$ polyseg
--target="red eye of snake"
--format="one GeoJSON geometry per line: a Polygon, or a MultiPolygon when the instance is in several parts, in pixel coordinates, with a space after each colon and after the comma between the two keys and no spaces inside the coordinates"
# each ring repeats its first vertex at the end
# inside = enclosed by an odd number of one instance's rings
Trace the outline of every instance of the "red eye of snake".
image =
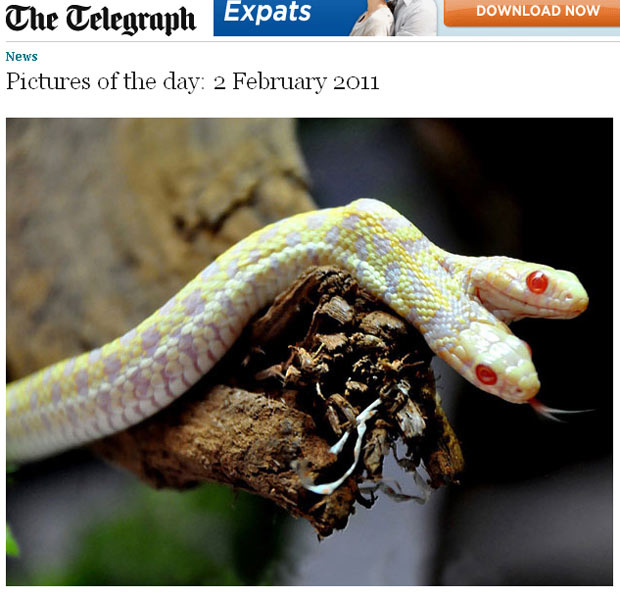
{"type": "Polygon", "coordinates": [[[497,381],[497,376],[495,372],[488,366],[483,364],[479,364],[476,368],[476,374],[479,381],[483,384],[488,385],[494,385],[497,381]]]}
{"type": "Polygon", "coordinates": [[[548,285],[548,278],[543,272],[539,271],[534,271],[527,276],[526,281],[528,287],[530,291],[534,293],[539,294],[543,293],[546,289],[548,285]]]}

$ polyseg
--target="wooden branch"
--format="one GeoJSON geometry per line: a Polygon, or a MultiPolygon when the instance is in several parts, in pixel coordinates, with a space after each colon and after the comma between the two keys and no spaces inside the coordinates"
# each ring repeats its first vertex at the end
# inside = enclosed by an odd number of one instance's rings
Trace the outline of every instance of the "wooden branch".
{"type": "Polygon", "coordinates": [[[362,497],[358,484],[365,479],[381,480],[383,458],[397,439],[403,439],[408,451],[403,466],[410,468],[423,464],[433,487],[456,481],[463,464],[460,447],[435,396],[434,379],[429,365],[432,354],[420,334],[377,300],[362,291],[349,275],[332,267],[311,270],[249,324],[240,340],[213,371],[170,407],[137,426],[98,442],[94,448],[100,455],[124,467],[155,487],[188,488],[205,481],[221,482],[271,499],[294,515],[306,518],[322,537],[344,527],[356,501],[368,506],[373,504],[362,497]],[[354,473],[330,496],[319,496],[302,487],[299,473],[306,473],[316,484],[335,480],[351,465],[355,417],[379,396],[383,400],[376,416],[369,422],[361,459],[354,473]],[[348,428],[353,436],[338,457],[328,450],[348,428]]]}

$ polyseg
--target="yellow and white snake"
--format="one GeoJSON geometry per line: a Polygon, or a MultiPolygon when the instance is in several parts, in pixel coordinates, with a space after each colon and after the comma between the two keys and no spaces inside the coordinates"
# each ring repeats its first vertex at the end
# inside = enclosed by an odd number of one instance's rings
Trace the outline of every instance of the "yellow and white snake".
{"type": "Polygon", "coordinates": [[[141,421],[168,405],[206,374],[233,344],[250,318],[309,267],[331,263],[349,272],[368,292],[382,300],[421,332],[432,350],[477,387],[515,403],[533,402],[540,385],[527,343],[514,336],[505,323],[525,317],[572,318],[587,308],[588,295],[574,274],[506,257],[465,257],[446,252],[429,241],[411,222],[387,205],[374,199],[360,199],[346,206],[305,213],[282,220],[250,235],[220,256],[150,317],[121,337],[93,351],[62,361],[7,386],[7,460],[24,463],[122,430],[141,421]]]}

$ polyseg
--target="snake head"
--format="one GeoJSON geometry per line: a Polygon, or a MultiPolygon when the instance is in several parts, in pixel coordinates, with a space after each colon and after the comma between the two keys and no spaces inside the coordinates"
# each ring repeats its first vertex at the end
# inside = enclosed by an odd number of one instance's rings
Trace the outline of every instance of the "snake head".
{"type": "Polygon", "coordinates": [[[477,297],[482,305],[502,321],[509,322],[526,317],[566,319],[576,317],[587,308],[589,298],[581,283],[573,273],[538,264],[528,263],[520,260],[503,257],[484,257],[477,260],[470,273],[471,293],[477,297]]]}
{"type": "Polygon", "coordinates": [[[438,354],[446,361],[455,368],[467,379],[482,390],[498,396],[505,400],[515,403],[525,403],[537,394],[540,385],[527,343],[514,336],[506,326],[500,323],[492,324],[476,321],[458,334],[455,345],[438,354]]]}

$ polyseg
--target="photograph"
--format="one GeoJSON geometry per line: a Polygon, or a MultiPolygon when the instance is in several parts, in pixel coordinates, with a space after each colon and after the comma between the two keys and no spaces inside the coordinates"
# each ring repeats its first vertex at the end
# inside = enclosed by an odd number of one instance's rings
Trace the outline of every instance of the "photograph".
{"type": "MultiPolygon", "coordinates": [[[[6,117],[6,448],[7,586],[225,585],[232,586],[414,585],[418,586],[613,585],[613,118],[189,118],[6,117]]],[[[409,8],[437,33],[435,0],[370,1],[350,35],[392,35],[409,8]]]]}

